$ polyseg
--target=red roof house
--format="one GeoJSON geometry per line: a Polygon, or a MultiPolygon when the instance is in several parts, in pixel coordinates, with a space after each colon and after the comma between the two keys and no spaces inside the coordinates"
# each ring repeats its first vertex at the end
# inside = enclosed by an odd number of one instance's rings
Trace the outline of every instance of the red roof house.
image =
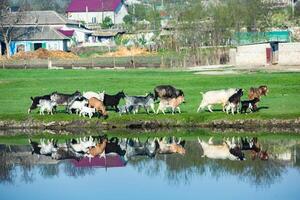
{"type": "Polygon", "coordinates": [[[83,21],[86,23],[102,23],[103,19],[106,17],[110,17],[112,20],[114,24],[118,24],[123,23],[123,17],[127,15],[128,14],[127,9],[121,0],[71,0],[70,4],[68,6],[66,11],[68,14],[69,19],[77,20],[79,21],[83,21]]]}

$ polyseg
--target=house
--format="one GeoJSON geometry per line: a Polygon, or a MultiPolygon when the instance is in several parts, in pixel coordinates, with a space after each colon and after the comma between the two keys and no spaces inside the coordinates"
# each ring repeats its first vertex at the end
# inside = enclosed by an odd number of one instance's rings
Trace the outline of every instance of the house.
{"type": "Polygon", "coordinates": [[[121,24],[123,23],[123,19],[128,13],[127,9],[123,3],[122,0],[71,0],[71,1],[66,11],[69,19],[74,20],[80,21],[89,24],[97,24],[102,23],[105,18],[107,17],[111,18],[113,24],[121,24]]]}
{"type": "Polygon", "coordinates": [[[291,43],[291,33],[288,31],[272,31],[270,32],[250,32],[240,33],[236,34],[231,43],[238,47],[230,49],[230,64],[238,66],[263,66],[275,64],[284,65],[300,65],[299,51],[300,52],[300,43],[291,43]]]}
{"type": "MultiPolygon", "coordinates": [[[[60,50],[67,51],[71,45],[75,45],[79,43],[86,42],[88,41],[88,37],[90,37],[92,32],[86,29],[78,22],[70,20],[54,11],[29,11],[21,13],[11,12],[10,14],[12,19],[18,15],[22,15],[22,19],[17,23],[13,24],[10,47],[10,55],[14,55],[16,53],[20,51],[31,51],[36,50],[39,48],[44,48],[48,50],[60,50]]],[[[1,54],[5,54],[5,43],[0,35],[1,47],[1,54]]],[[[9,26],[9,20],[6,25],[9,26]]]]}

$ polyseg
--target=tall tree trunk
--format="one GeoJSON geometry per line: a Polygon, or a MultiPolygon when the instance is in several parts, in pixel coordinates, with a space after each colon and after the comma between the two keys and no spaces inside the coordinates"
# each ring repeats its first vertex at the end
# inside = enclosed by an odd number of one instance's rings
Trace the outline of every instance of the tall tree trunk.
{"type": "Polygon", "coordinates": [[[10,42],[5,35],[3,35],[5,46],[6,44],[6,55],[7,59],[10,59],[11,55],[10,57],[10,42]]]}

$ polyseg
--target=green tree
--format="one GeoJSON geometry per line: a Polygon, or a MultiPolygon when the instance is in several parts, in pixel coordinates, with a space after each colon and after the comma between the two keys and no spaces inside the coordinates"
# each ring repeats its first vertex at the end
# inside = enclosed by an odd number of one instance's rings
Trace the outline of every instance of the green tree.
{"type": "Polygon", "coordinates": [[[107,18],[106,16],[102,22],[101,27],[105,29],[111,28],[114,24],[113,23],[111,18],[107,16],[107,18]]]}

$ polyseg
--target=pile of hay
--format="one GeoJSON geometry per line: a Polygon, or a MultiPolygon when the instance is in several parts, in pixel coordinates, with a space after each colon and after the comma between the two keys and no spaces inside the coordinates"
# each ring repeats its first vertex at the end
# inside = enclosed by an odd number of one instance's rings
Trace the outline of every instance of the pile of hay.
{"type": "Polygon", "coordinates": [[[63,59],[77,59],[78,57],[78,56],[70,52],[68,52],[57,50],[49,51],[45,49],[42,48],[38,49],[39,50],[28,52],[19,52],[13,56],[12,55],[12,59],[20,60],[37,59],[46,59],[50,58],[63,59]]]}
{"type": "Polygon", "coordinates": [[[106,53],[100,56],[103,57],[120,57],[137,56],[148,55],[150,54],[146,49],[142,48],[133,47],[129,48],[125,47],[119,47],[117,51],[106,53]]]}

